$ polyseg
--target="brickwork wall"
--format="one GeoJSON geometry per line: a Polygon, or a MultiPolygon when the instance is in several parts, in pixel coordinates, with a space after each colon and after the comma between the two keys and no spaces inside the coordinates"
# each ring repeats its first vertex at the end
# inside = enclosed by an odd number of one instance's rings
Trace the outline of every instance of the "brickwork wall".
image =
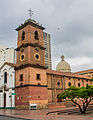
{"type": "Polygon", "coordinates": [[[17,93],[16,98],[16,108],[29,108],[29,104],[37,104],[38,106],[43,105],[47,106],[48,104],[48,94],[47,87],[41,87],[33,86],[30,86],[26,87],[16,88],[16,95],[17,93]]]}
{"type": "MultiPolygon", "coordinates": [[[[38,64],[42,66],[45,66],[45,50],[44,50],[39,47],[38,48],[36,47],[27,46],[29,47],[20,48],[19,52],[18,50],[17,53],[17,66],[28,63],[33,64],[38,64]],[[20,60],[20,58],[23,53],[25,55],[24,58],[25,56],[24,60],[20,60]],[[36,53],[39,54],[39,59],[36,59],[35,56],[36,53]]],[[[23,44],[25,45],[26,43],[37,44],[43,47],[44,47],[43,32],[43,30],[34,26],[30,25],[28,25],[26,26],[20,30],[19,29],[18,34],[17,47],[19,47],[23,44]],[[35,31],[39,32],[38,33],[38,40],[35,39],[35,31]],[[25,34],[25,38],[26,39],[22,40],[22,34],[24,30],[25,34]]]]}
{"type": "Polygon", "coordinates": [[[28,108],[29,104],[29,98],[28,100],[29,92],[29,87],[25,87],[21,88],[16,88],[16,94],[15,98],[16,96],[15,101],[16,108],[19,108],[19,106],[21,110],[21,107],[25,107],[28,108]]]}
{"type": "Polygon", "coordinates": [[[38,48],[38,52],[36,47],[27,46],[29,47],[24,48],[24,50],[22,53],[20,49],[20,51],[17,51],[17,64],[18,66],[22,64],[30,63],[31,64],[36,64],[34,65],[38,64],[42,66],[45,66],[45,54],[44,56],[45,53],[43,52],[45,51],[39,48],[38,48]],[[21,60],[20,58],[23,53],[24,55],[24,60],[21,60]],[[39,59],[36,59],[35,55],[38,54],[39,55],[39,59]]]}
{"type": "Polygon", "coordinates": [[[30,26],[32,25],[28,25],[22,29],[18,31],[18,40],[17,47],[18,47],[23,44],[28,43],[39,43],[39,45],[43,46],[44,45],[43,40],[43,30],[40,29],[36,27],[30,26]],[[38,31],[39,40],[35,40],[34,36],[34,32],[37,31],[38,31]],[[22,34],[23,30],[25,33],[25,40],[22,40],[22,34]]]}
{"type": "Polygon", "coordinates": [[[68,88],[69,88],[69,82],[70,82],[72,87],[73,86],[79,87],[78,84],[79,83],[80,83],[80,87],[81,87],[85,86],[84,87],[88,84],[89,85],[93,85],[93,82],[89,81],[91,80],[87,80],[83,78],[74,78],[70,76],[71,77],[66,77],[65,75],[65,77],[57,75],[58,74],[52,75],[54,74],[47,74],[47,78],[48,90],[48,101],[49,103],[56,102],[57,102],[57,95],[61,93],[63,92],[61,91],[63,91],[68,88]],[[58,83],[58,82],[60,82],[59,86],[58,83]]]}
{"type": "Polygon", "coordinates": [[[46,70],[40,69],[38,68],[29,67],[19,70],[16,71],[16,77],[15,75],[16,79],[16,86],[20,86],[21,82],[24,86],[26,84],[30,84],[39,85],[37,84],[43,85],[47,85],[46,76],[46,70]],[[36,79],[36,74],[40,74],[40,79],[36,79]],[[20,75],[23,74],[23,81],[20,81],[20,75]]]}

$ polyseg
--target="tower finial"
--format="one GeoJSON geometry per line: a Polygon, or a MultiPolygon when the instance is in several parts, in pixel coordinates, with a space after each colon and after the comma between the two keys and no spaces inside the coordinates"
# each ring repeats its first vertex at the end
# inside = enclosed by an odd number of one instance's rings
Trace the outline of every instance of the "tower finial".
{"type": "Polygon", "coordinates": [[[30,20],[33,14],[34,14],[32,10],[31,11],[31,7],[28,11],[30,12],[28,13],[30,16],[30,20]]]}

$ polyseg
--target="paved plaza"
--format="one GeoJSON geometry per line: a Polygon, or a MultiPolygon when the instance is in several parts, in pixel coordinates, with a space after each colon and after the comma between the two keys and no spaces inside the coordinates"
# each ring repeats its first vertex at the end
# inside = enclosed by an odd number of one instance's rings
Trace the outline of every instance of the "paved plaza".
{"type": "Polygon", "coordinates": [[[10,116],[13,117],[17,117],[15,118],[11,118],[7,117],[10,119],[8,120],[20,120],[19,118],[23,119],[24,120],[24,119],[37,120],[69,120],[67,119],[72,120],[93,120],[93,113],[85,114],[87,115],[72,114],[70,115],[66,114],[62,114],[58,115],[57,113],[52,113],[48,115],[46,115],[48,112],[57,111],[68,109],[70,108],[52,108],[50,109],[36,110],[11,110],[13,111],[9,110],[0,110],[0,120],[5,120],[4,116],[5,117],[10,116]]]}
{"type": "Polygon", "coordinates": [[[6,116],[0,116],[0,120],[26,120],[28,119],[18,118],[10,117],[6,116]]]}

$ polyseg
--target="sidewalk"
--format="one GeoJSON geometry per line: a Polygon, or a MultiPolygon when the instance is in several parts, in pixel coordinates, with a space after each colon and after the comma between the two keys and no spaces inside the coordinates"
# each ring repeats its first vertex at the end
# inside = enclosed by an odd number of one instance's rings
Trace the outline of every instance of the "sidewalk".
{"type": "Polygon", "coordinates": [[[70,115],[64,114],[58,115],[55,113],[51,113],[53,114],[46,115],[46,113],[53,111],[63,110],[66,109],[71,109],[69,108],[51,108],[53,109],[49,109],[37,110],[11,110],[13,111],[9,110],[0,110],[0,115],[16,117],[17,119],[17,117],[20,118],[30,119],[37,120],[69,120],[67,119],[72,120],[93,120],[93,114],[81,115],[74,115],[76,114],[70,115]]]}

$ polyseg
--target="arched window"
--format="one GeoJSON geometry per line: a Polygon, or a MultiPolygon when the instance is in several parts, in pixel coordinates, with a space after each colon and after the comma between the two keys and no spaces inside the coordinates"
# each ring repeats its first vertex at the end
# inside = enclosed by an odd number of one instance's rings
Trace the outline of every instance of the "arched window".
{"type": "Polygon", "coordinates": [[[7,83],[7,72],[5,72],[4,75],[4,83],[7,83]]]}
{"type": "Polygon", "coordinates": [[[60,86],[60,82],[58,80],[57,85],[60,86]]]}
{"type": "Polygon", "coordinates": [[[22,40],[26,39],[25,38],[25,32],[23,30],[22,35],[22,40]]]}
{"type": "Polygon", "coordinates": [[[36,35],[34,36],[37,41],[38,39],[38,32],[36,30],[34,34],[36,35]]]}
{"type": "Polygon", "coordinates": [[[71,86],[71,82],[68,83],[69,87],[71,86]]]}
{"type": "Polygon", "coordinates": [[[80,83],[78,83],[78,87],[80,87],[80,83]]]}

